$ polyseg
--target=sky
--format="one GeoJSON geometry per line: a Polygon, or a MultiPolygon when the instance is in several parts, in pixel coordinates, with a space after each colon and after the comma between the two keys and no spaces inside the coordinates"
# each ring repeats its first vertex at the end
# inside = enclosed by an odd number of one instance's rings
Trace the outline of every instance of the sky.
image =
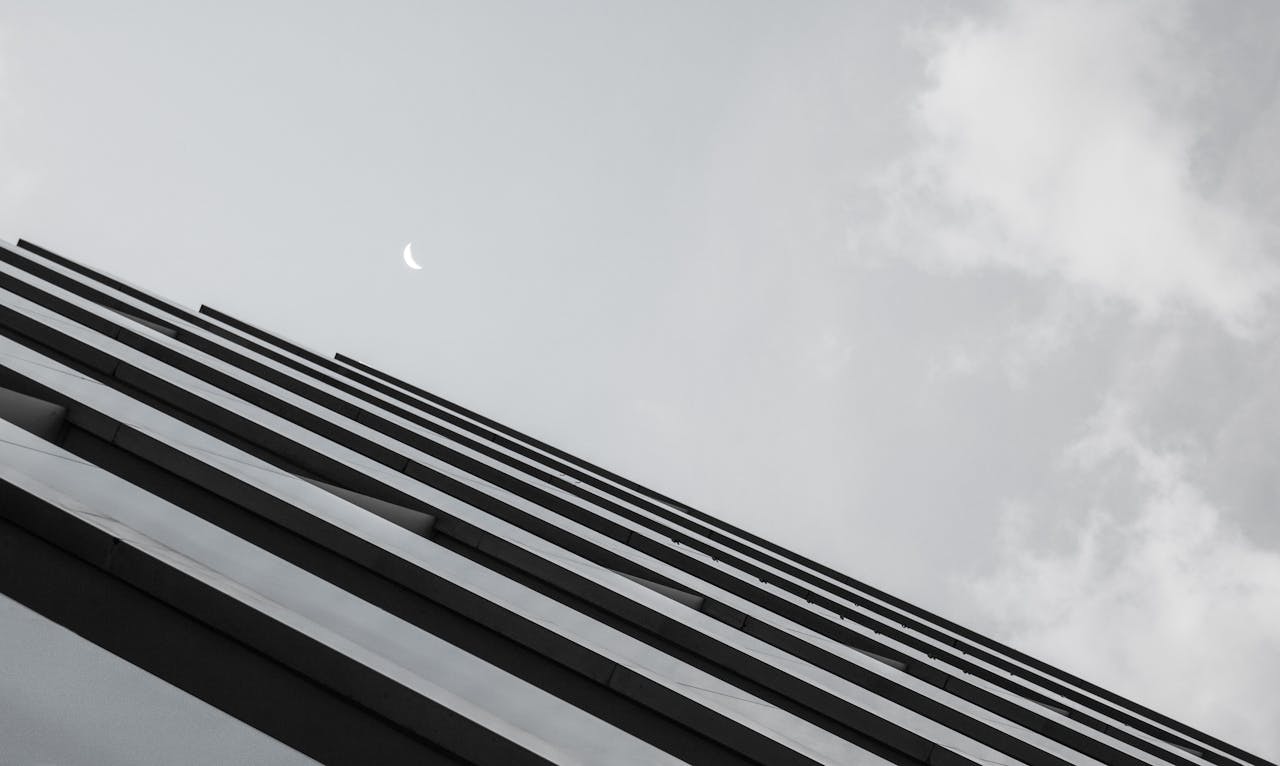
{"type": "Polygon", "coordinates": [[[205,303],[327,354],[344,352],[1261,754],[1280,758],[1280,470],[1280,231],[1280,6],[1270,2],[853,0],[678,2],[89,3],[0,1],[0,239],[26,238],[192,307],[205,303]],[[407,271],[399,255],[409,241],[423,270],[407,271]]]}

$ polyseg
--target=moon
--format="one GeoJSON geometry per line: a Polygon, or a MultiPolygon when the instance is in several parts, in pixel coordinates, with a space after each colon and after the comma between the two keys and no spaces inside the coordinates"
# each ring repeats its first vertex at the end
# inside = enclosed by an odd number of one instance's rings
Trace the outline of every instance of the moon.
{"type": "Polygon", "coordinates": [[[414,260],[411,248],[413,243],[409,243],[404,247],[403,254],[404,263],[410,268],[416,270],[420,270],[423,268],[414,260]]]}

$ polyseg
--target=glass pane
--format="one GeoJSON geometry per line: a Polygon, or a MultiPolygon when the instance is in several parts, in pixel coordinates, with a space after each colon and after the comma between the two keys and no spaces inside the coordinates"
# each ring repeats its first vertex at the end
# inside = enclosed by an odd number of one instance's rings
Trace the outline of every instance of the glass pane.
{"type": "Polygon", "coordinates": [[[16,764],[58,764],[62,766],[223,766],[229,763],[258,764],[265,766],[303,766],[316,762],[225,713],[129,663],[7,597],[0,594],[0,720],[1,762],[16,764]]]}
{"type": "Polygon", "coordinates": [[[679,762],[608,724],[418,628],[102,470],[84,462],[6,422],[0,421],[0,471],[4,479],[168,566],[219,591],[409,689],[554,762],[578,762],[565,753],[580,755],[587,763],[608,759],[631,764],[673,764],[679,762]]]}

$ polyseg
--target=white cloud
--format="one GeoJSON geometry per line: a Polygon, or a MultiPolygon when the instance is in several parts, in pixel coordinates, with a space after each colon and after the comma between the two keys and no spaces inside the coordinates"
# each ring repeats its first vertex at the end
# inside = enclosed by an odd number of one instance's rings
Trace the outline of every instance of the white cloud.
{"type": "Polygon", "coordinates": [[[1100,319],[1107,318],[1090,305],[1061,292],[1052,292],[1030,317],[1015,316],[995,331],[985,328],[980,331],[966,333],[963,339],[943,349],[937,354],[927,373],[931,381],[946,382],[954,378],[971,376],[990,371],[997,371],[1012,389],[1022,389],[1032,383],[1032,373],[1061,355],[1078,336],[1095,329],[1100,319]]]}
{"type": "MultiPolygon", "coordinates": [[[[1049,365],[1107,404],[1065,450],[1040,499],[1010,502],[990,568],[966,584],[967,605],[990,632],[1037,656],[1241,746],[1280,755],[1280,703],[1271,687],[1280,673],[1280,553],[1244,534],[1269,510],[1237,503],[1266,493],[1221,491],[1221,476],[1257,478],[1223,468],[1238,464],[1243,449],[1214,435],[1267,401],[1278,340],[1274,299],[1280,280],[1274,212],[1280,181],[1270,148],[1276,136],[1274,72],[1257,56],[1230,54],[1280,18],[1257,5],[1206,26],[1210,4],[1156,1],[1047,3],[1007,0],[990,15],[941,26],[924,37],[930,82],[914,101],[915,146],[876,181],[885,213],[876,236],[859,243],[867,254],[899,257],[931,273],[1021,275],[1041,298],[1038,313],[1025,302],[1009,307],[1009,324],[962,335],[939,366],[939,377],[972,376],[991,367],[1015,388],[1051,388],[1059,382],[1028,374],[1049,365]]],[[[1273,434],[1258,433],[1259,450],[1274,446],[1273,434]]]]}
{"type": "Polygon", "coordinates": [[[1067,471],[1092,489],[1117,481],[1120,486],[1102,494],[1067,539],[1049,550],[1037,550],[1037,512],[1024,506],[1012,507],[1007,516],[996,571],[970,584],[970,594],[1010,642],[1026,651],[1243,747],[1273,757],[1280,752],[1280,700],[1273,691],[1280,670],[1280,555],[1251,543],[1187,478],[1190,455],[1149,446],[1132,423],[1128,407],[1112,403],[1094,421],[1088,433],[1065,453],[1067,471]]]}
{"type": "Polygon", "coordinates": [[[1212,82],[1199,66],[1188,28],[1189,4],[1163,1],[1043,3],[1012,0],[988,20],[954,23],[926,36],[930,85],[915,102],[914,121],[919,145],[881,178],[876,192],[885,199],[886,218],[878,244],[925,267],[945,271],[1000,267],[1038,278],[1051,277],[1136,308],[1143,317],[1159,316],[1180,305],[1198,308],[1237,332],[1251,329],[1280,281],[1280,268],[1267,252],[1276,239],[1274,225],[1217,195],[1197,177],[1198,151],[1207,129],[1200,111],[1212,82]]]}

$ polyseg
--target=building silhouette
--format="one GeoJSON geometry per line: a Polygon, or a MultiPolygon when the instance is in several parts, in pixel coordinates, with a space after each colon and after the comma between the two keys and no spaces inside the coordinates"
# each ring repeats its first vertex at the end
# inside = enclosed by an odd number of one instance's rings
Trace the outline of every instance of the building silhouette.
{"type": "Polygon", "coordinates": [[[940,617],[350,358],[321,356],[209,307],[193,312],[27,242],[0,249],[0,593],[137,667],[323,764],[956,764],[1262,766],[1266,761],[940,617]]]}

